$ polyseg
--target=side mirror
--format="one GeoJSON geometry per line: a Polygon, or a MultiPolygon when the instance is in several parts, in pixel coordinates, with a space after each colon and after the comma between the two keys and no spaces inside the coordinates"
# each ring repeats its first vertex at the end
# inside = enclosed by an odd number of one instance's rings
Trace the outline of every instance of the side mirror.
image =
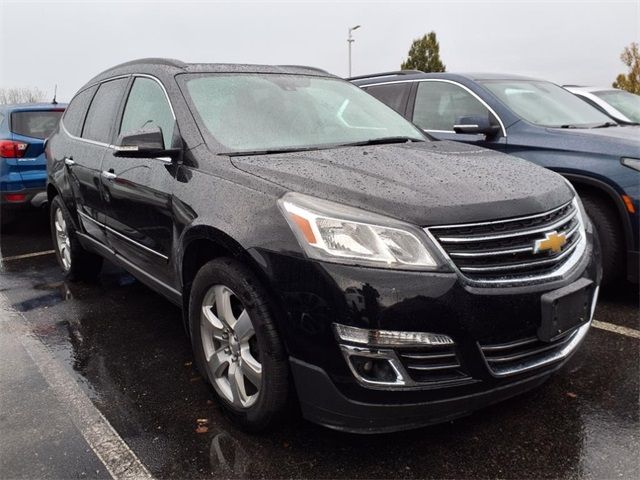
{"type": "Polygon", "coordinates": [[[167,149],[164,145],[164,138],[161,128],[157,126],[141,130],[135,131],[120,135],[117,142],[114,155],[120,157],[148,158],[157,157],[168,157],[175,158],[179,153],[180,149],[167,149]]]}
{"type": "Polygon", "coordinates": [[[500,126],[491,124],[488,116],[478,115],[471,115],[459,117],[453,127],[454,131],[459,134],[483,134],[487,136],[492,136],[496,134],[500,131],[500,126]]]}

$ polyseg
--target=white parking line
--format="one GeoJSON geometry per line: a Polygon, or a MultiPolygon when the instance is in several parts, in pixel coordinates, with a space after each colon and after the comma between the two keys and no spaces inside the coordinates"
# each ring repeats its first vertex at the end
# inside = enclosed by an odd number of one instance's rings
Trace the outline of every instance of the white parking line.
{"type": "Polygon", "coordinates": [[[602,322],[594,319],[592,322],[592,326],[600,329],[619,334],[633,338],[640,339],[640,331],[630,328],[613,324],[606,322],[602,322]]]}
{"type": "Polygon", "coordinates": [[[5,295],[0,292],[0,315],[5,327],[17,329],[20,333],[19,337],[21,343],[58,399],[68,408],[69,417],[110,474],[115,480],[142,479],[154,479],[151,474],[103,415],[94,405],[78,384],[57,360],[45,345],[30,333],[24,316],[10,307],[5,295]]]}
{"type": "Polygon", "coordinates": [[[0,257],[0,259],[4,262],[17,260],[35,257],[47,255],[55,254],[55,250],[49,250],[45,251],[37,252],[25,254],[6,257],[0,257]]]}

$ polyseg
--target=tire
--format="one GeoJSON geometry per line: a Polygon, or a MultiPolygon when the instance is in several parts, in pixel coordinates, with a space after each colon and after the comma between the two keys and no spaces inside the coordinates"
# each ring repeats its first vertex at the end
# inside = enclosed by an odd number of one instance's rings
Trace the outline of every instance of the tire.
{"type": "Polygon", "coordinates": [[[60,196],[55,196],[51,204],[50,213],[50,224],[53,242],[57,260],[63,271],[66,279],[71,281],[86,280],[95,280],[99,274],[103,263],[103,257],[84,250],[77,237],[73,221],[60,196]]]}
{"type": "Polygon", "coordinates": [[[0,227],[4,230],[8,229],[16,220],[17,216],[15,211],[11,211],[7,209],[0,209],[0,227]]]}
{"type": "Polygon", "coordinates": [[[618,220],[618,213],[614,206],[597,195],[589,192],[581,192],[580,196],[586,211],[592,221],[595,233],[598,237],[602,253],[602,265],[603,271],[602,286],[609,286],[619,281],[626,274],[625,261],[625,251],[623,233],[618,220]]]}
{"type": "Polygon", "coordinates": [[[189,307],[189,327],[196,364],[203,377],[209,380],[227,415],[239,426],[250,431],[259,431],[271,428],[284,409],[288,398],[288,379],[289,375],[287,357],[273,320],[268,295],[254,274],[239,261],[229,258],[219,258],[206,263],[198,272],[192,285],[189,307]]]}

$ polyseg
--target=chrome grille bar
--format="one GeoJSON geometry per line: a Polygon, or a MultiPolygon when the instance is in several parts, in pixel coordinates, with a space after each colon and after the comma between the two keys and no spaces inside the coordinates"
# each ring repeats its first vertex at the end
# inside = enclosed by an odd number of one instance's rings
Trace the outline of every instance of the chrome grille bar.
{"type": "Polygon", "coordinates": [[[497,240],[524,236],[556,230],[572,220],[577,214],[577,210],[574,209],[570,215],[550,225],[528,230],[524,230],[502,234],[489,235],[483,236],[464,236],[440,237],[439,240],[443,243],[464,243],[497,240]]]}
{"type": "MultiPolygon", "coordinates": [[[[452,251],[448,254],[453,257],[463,258],[480,257],[496,256],[514,254],[518,253],[533,252],[534,248],[530,246],[526,247],[522,247],[501,250],[479,251],[452,251]]],[[[580,225],[577,223],[566,232],[562,231],[558,233],[563,233],[567,239],[571,238],[578,230],[580,225]]]]}
{"type": "Polygon", "coordinates": [[[460,270],[464,272],[490,272],[499,271],[514,270],[536,266],[552,264],[556,264],[566,257],[577,247],[578,243],[574,242],[571,246],[555,257],[539,260],[530,261],[517,264],[512,264],[495,266],[479,267],[461,267],[460,270]]]}
{"type": "Polygon", "coordinates": [[[483,222],[455,225],[427,227],[425,230],[441,251],[449,260],[452,267],[469,283],[488,286],[537,282],[554,278],[561,278],[580,261],[586,248],[586,241],[582,213],[576,197],[570,202],[543,213],[491,222],[483,222]],[[556,241],[547,245],[547,250],[537,250],[536,246],[545,240],[556,241]],[[558,242],[558,236],[565,237],[558,242]]]}

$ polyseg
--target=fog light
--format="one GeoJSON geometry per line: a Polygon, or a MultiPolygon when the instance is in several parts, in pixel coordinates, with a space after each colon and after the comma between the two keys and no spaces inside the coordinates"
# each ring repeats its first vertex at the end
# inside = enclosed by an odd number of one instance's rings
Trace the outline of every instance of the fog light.
{"type": "Polygon", "coordinates": [[[397,383],[398,377],[391,363],[388,359],[374,359],[356,355],[352,355],[350,359],[353,368],[358,375],[364,379],[374,382],[397,383]]]}
{"type": "Polygon", "coordinates": [[[405,386],[409,380],[404,369],[393,350],[381,349],[372,349],[346,345],[340,346],[350,370],[358,381],[363,385],[374,388],[397,388],[405,386]]]}
{"type": "Polygon", "coordinates": [[[334,323],[333,325],[334,333],[339,340],[372,346],[397,346],[451,345],[455,342],[446,335],[421,332],[413,332],[382,330],[375,330],[365,329],[334,323]]]}

